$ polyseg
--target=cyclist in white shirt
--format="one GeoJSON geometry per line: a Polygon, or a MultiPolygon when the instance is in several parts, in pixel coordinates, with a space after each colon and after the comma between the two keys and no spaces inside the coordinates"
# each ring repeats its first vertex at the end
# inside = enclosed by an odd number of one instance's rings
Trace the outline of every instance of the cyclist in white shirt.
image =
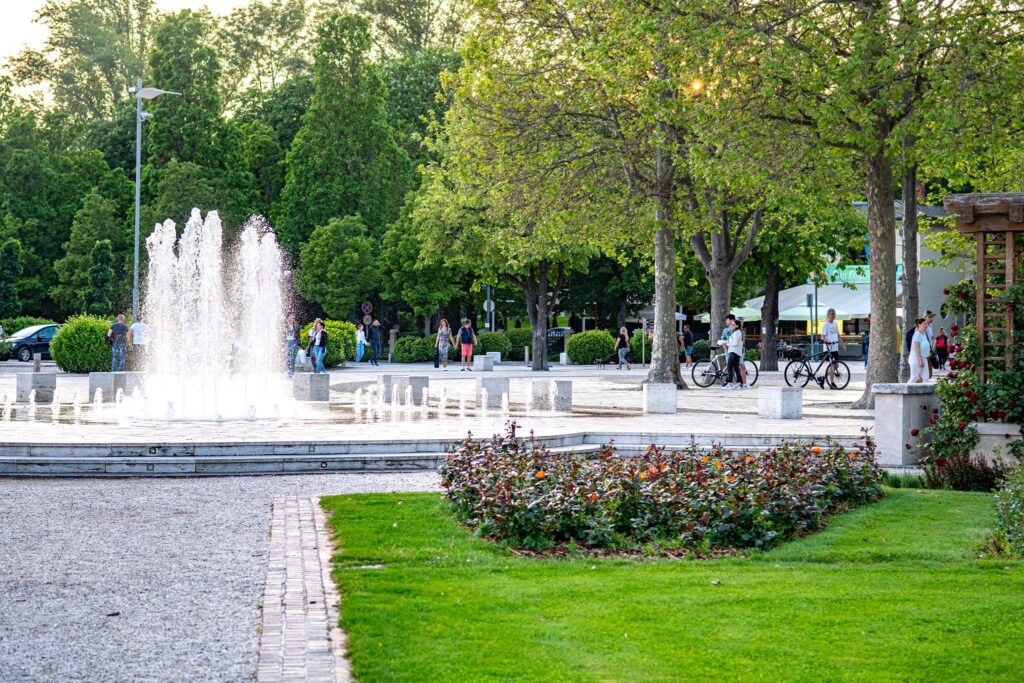
{"type": "MultiPolygon", "coordinates": [[[[822,326],[820,338],[824,349],[830,359],[826,373],[830,387],[835,388],[834,377],[834,363],[839,360],[839,353],[840,345],[845,352],[846,347],[845,342],[840,336],[838,324],[835,322],[836,312],[834,308],[830,308],[827,312],[826,321],[822,326]]],[[[825,378],[818,378],[819,386],[824,387],[825,378]]]]}

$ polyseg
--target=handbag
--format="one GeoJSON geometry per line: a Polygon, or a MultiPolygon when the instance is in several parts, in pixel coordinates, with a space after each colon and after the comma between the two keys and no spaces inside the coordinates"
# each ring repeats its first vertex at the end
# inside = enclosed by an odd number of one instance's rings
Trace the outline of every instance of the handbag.
{"type": "Polygon", "coordinates": [[[434,368],[439,368],[440,364],[440,357],[439,350],[436,346],[434,350],[433,360],[434,368]]]}

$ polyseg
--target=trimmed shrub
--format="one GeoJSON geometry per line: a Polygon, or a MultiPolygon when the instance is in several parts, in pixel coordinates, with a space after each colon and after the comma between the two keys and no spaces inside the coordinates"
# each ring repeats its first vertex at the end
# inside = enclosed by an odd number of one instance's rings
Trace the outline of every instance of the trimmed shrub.
{"type": "Polygon", "coordinates": [[[530,441],[517,439],[513,423],[506,434],[483,442],[466,441],[447,456],[440,470],[442,487],[456,514],[483,536],[536,550],[572,543],[593,549],[644,549],[655,543],[700,552],[718,549],[764,548],[822,526],[828,516],[846,508],[876,500],[881,496],[882,473],[874,461],[874,445],[869,438],[861,449],[848,451],[840,445],[787,444],[755,454],[714,448],[705,451],[694,445],[683,451],[669,452],[652,446],[642,456],[622,456],[606,445],[596,458],[569,453],[552,453],[530,441]]]}
{"type": "Polygon", "coordinates": [[[3,335],[8,337],[20,330],[32,326],[50,324],[54,324],[55,321],[45,318],[26,316],[20,316],[18,317],[0,319],[0,325],[3,329],[3,335]]]}
{"type": "Polygon", "coordinates": [[[997,540],[1006,552],[1013,555],[1024,557],[1024,464],[1018,464],[1006,476],[1001,489],[996,493],[998,515],[996,531],[997,540]]]}
{"type": "Polygon", "coordinates": [[[509,341],[511,346],[511,351],[516,358],[520,358],[524,347],[528,347],[532,350],[532,329],[528,328],[508,329],[505,334],[509,341]]]}
{"type": "Polygon", "coordinates": [[[709,340],[703,339],[695,340],[692,358],[693,361],[709,359],[711,355],[711,345],[709,340]]]}
{"type": "MultiPolygon", "coordinates": [[[[326,319],[323,323],[328,334],[327,348],[324,359],[325,367],[335,366],[346,360],[354,360],[356,344],[355,337],[355,325],[349,322],[326,319]]],[[[308,333],[314,324],[310,322],[303,327],[300,333],[300,348],[308,348],[308,333]]]]}
{"type": "Polygon", "coordinates": [[[513,347],[506,333],[500,332],[485,332],[478,335],[481,348],[479,352],[474,348],[474,354],[492,352],[500,352],[503,358],[507,358],[513,347]]]}
{"type": "Polygon", "coordinates": [[[102,318],[90,315],[82,315],[69,319],[57,332],[50,344],[51,355],[56,365],[66,372],[79,373],[109,371],[112,363],[112,351],[105,341],[111,323],[102,318]]]}
{"type": "Polygon", "coordinates": [[[761,359],[761,353],[760,349],[754,348],[749,348],[744,351],[744,358],[751,361],[756,362],[761,359]]]}
{"type": "Polygon", "coordinates": [[[433,355],[433,340],[429,338],[422,338],[411,336],[405,336],[397,338],[394,351],[394,361],[403,363],[427,361],[432,359],[433,355]]]}
{"type": "MultiPolygon", "coordinates": [[[[636,328],[633,332],[630,338],[630,356],[633,362],[637,362],[650,361],[652,354],[652,341],[644,332],[642,328],[636,328]]],[[[614,346],[614,338],[613,340],[613,348],[614,346]]]]}
{"type": "Polygon", "coordinates": [[[615,340],[606,330],[592,330],[572,335],[567,344],[566,351],[571,361],[575,364],[583,365],[592,364],[599,359],[610,359],[614,353],[615,340]]]}

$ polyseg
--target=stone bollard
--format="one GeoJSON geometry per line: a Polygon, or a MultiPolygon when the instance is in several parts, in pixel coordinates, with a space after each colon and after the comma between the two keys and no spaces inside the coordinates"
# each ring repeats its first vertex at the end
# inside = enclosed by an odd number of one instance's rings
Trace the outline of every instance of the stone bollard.
{"type": "Polygon", "coordinates": [[[389,330],[389,339],[388,362],[393,364],[394,358],[395,349],[398,337],[398,328],[393,328],[389,330]]]}
{"type": "Polygon", "coordinates": [[[20,373],[16,375],[16,402],[28,402],[30,393],[34,390],[36,403],[52,402],[56,386],[56,373],[20,373]]]}
{"type": "Polygon", "coordinates": [[[377,381],[377,386],[384,403],[390,404],[392,396],[392,386],[397,375],[383,374],[378,376],[377,381]]]}
{"type": "Polygon", "coordinates": [[[802,419],[802,388],[796,387],[760,387],[758,391],[758,413],[760,417],[771,419],[802,419]]]}
{"type": "Polygon", "coordinates": [[[482,397],[483,391],[487,391],[487,408],[502,408],[502,396],[509,393],[509,382],[508,378],[500,377],[476,378],[475,397],[476,404],[479,408],[482,404],[482,397]]]}
{"type": "Polygon", "coordinates": [[[524,346],[524,357],[525,365],[529,366],[531,365],[530,350],[530,346],[524,346]]]}
{"type": "Polygon", "coordinates": [[[115,402],[118,388],[125,395],[129,395],[137,387],[141,387],[143,374],[138,372],[90,372],[89,377],[89,391],[87,402],[92,402],[97,389],[101,389],[103,402],[115,402]]]}
{"type": "Polygon", "coordinates": [[[485,356],[492,359],[494,364],[496,365],[501,363],[501,352],[485,352],[485,356]]]}
{"type": "Polygon", "coordinates": [[[675,414],[677,410],[677,385],[669,383],[644,383],[643,388],[643,412],[658,414],[675,414]]]}
{"type": "Polygon", "coordinates": [[[482,356],[474,356],[472,368],[475,371],[489,372],[494,370],[494,359],[486,355],[482,356]]]}
{"type": "Polygon", "coordinates": [[[940,407],[935,384],[873,384],[872,391],[875,401],[875,421],[874,438],[877,449],[877,463],[883,466],[902,466],[916,464],[918,459],[916,446],[921,442],[922,436],[911,436],[911,430],[921,430],[927,425],[933,409],[940,407]]]}
{"type": "Polygon", "coordinates": [[[571,360],[566,352],[560,352],[559,357],[559,365],[570,365],[572,364],[571,360]]]}
{"type": "Polygon", "coordinates": [[[533,380],[531,384],[531,393],[530,410],[572,412],[572,382],[568,380],[554,380],[550,381],[540,380],[533,380]],[[552,385],[555,386],[552,392],[552,385]]]}
{"type": "Polygon", "coordinates": [[[329,373],[301,373],[293,376],[293,398],[298,401],[311,402],[328,402],[330,397],[329,373]]]}
{"type": "Polygon", "coordinates": [[[33,373],[40,373],[41,369],[41,353],[35,353],[33,356],[33,373]]]}

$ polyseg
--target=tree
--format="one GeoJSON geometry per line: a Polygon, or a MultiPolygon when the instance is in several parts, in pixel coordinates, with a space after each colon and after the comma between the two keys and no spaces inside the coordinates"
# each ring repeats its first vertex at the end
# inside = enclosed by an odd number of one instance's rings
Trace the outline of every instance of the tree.
{"type": "Polygon", "coordinates": [[[113,262],[124,264],[127,253],[127,224],[119,213],[116,203],[102,196],[98,191],[94,190],[87,195],[75,216],[69,241],[64,244],[64,256],[53,264],[58,282],[51,290],[51,295],[63,314],[68,315],[81,312],[82,294],[89,286],[91,269],[93,265],[91,254],[97,242],[105,241],[111,246],[113,262]]]}
{"type": "Polygon", "coordinates": [[[359,214],[372,237],[382,235],[387,224],[396,218],[409,183],[409,158],[396,143],[386,115],[384,90],[376,66],[369,60],[370,40],[367,21],[361,17],[334,14],[321,25],[314,70],[315,93],[288,155],[285,185],[274,212],[279,238],[294,253],[315,228],[334,218],[359,214]]]}
{"type": "Polygon", "coordinates": [[[850,151],[863,164],[868,205],[868,230],[870,238],[872,334],[865,393],[856,405],[873,405],[872,384],[897,381],[895,285],[894,163],[902,154],[911,167],[919,158],[905,147],[923,139],[953,139],[962,119],[954,115],[979,81],[998,80],[1007,46],[1020,41],[1016,12],[1000,12],[991,0],[940,3],[837,0],[830,2],[771,0],[763,2],[730,4],[727,13],[716,13],[714,23],[730,38],[712,58],[716,62],[731,61],[758,75],[746,97],[757,97],[766,119],[811,130],[824,145],[850,151]]]}
{"type": "Polygon", "coordinates": [[[47,38],[42,51],[27,49],[9,61],[8,67],[21,86],[42,85],[52,97],[56,106],[70,113],[77,119],[96,121],[110,120],[131,98],[128,89],[143,72],[152,22],[155,16],[153,0],[46,0],[36,14],[36,20],[47,27],[47,38]]]}
{"type": "Polygon", "coordinates": [[[275,132],[280,146],[285,152],[290,148],[295,137],[302,124],[302,120],[310,104],[314,89],[313,77],[305,72],[292,76],[272,89],[257,89],[252,87],[244,91],[238,96],[234,111],[234,121],[240,126],[256,121],[266,124],[275,132]]]}
{"type": "Polygon", "coordinates": [[[440,120],[450,104],[449,98],[439,95],[442,91],[442,74],[457,71],[462,62],[457,52],[443,48],[427,48],[386,61],[382,66],[382,76],[387,94],[387,110],[388,120],[402,146],[412,160],[426,160],[426,150],[423,145],[431,123],[440,120]]]}
{"type": "Polygon", "coordinates": [[[383,50],[407,55],[432,47],[456,48],[463,27],[460,18],[461,7],[458,3],[447,0],[360,0],[359,11],[370,17],[378,43],[383,50]]]}
{"type": "Polygon", "coordinates": [[[325,225],[317,227],[301,249],[299,273],[295,280],[299,293],[307,299],[320,305],[328,316],[337,319],[346,319],[353,308],[371,292],[376,283],[377,276],[373,256],[373,244],[367,235],[366,227],[358,216],[346,216],[328,221],[325,225]]]}
{"type": "Polygon", "coordinates": [[[112,300],[114,273],[112,266],[113,262],[113,257],[110,240],[102,240],[96,242],[90,253],[92,265],[89,269],[88,275],[89,279],[88,288],[84,293],[82,300],[84,313],[102,316],[110,315],[113,310],[112,300]]]}
{"type": "Polygon", "coordinates": [[[284,153],[272,128],[259,120],[242,125],[241,132],[244,137],[243,154],[247,168],[254,178],[260,197],[260,205],[259,212],[265,215],[269,214],[271,206],[278,199],[284,180],[284,153]]]}
{"type": "Polygon", "coordinates": [[[21,311],[21,306],[18,294],[17,283],[22,271],[22,251],[21,244],[15,239],[9,238],[0,247],[0,318],[7,318],[17,316],[21,311]]]}
{"type": "MultiPolygon", "coordinates": [[[[193,208],[199,208],[205,212],[216,208],[228,235],[242,225],[247,217],[259,209],[259,197],[249,184],[252,176],[246,171],[225,172],[201,166],[195,163],[172,160],[157,174],[147,166],[143,173],[152,173],[157,178],[152,200],[143,207],[141,220],[147,227],[168,218],[180,222],[187,220],[193,208]]],[[[231,244],[230,237],[225,237],[225,244],[231,244]]],[[[148,182],[144,174],[143,185],[148,182]]]]}

